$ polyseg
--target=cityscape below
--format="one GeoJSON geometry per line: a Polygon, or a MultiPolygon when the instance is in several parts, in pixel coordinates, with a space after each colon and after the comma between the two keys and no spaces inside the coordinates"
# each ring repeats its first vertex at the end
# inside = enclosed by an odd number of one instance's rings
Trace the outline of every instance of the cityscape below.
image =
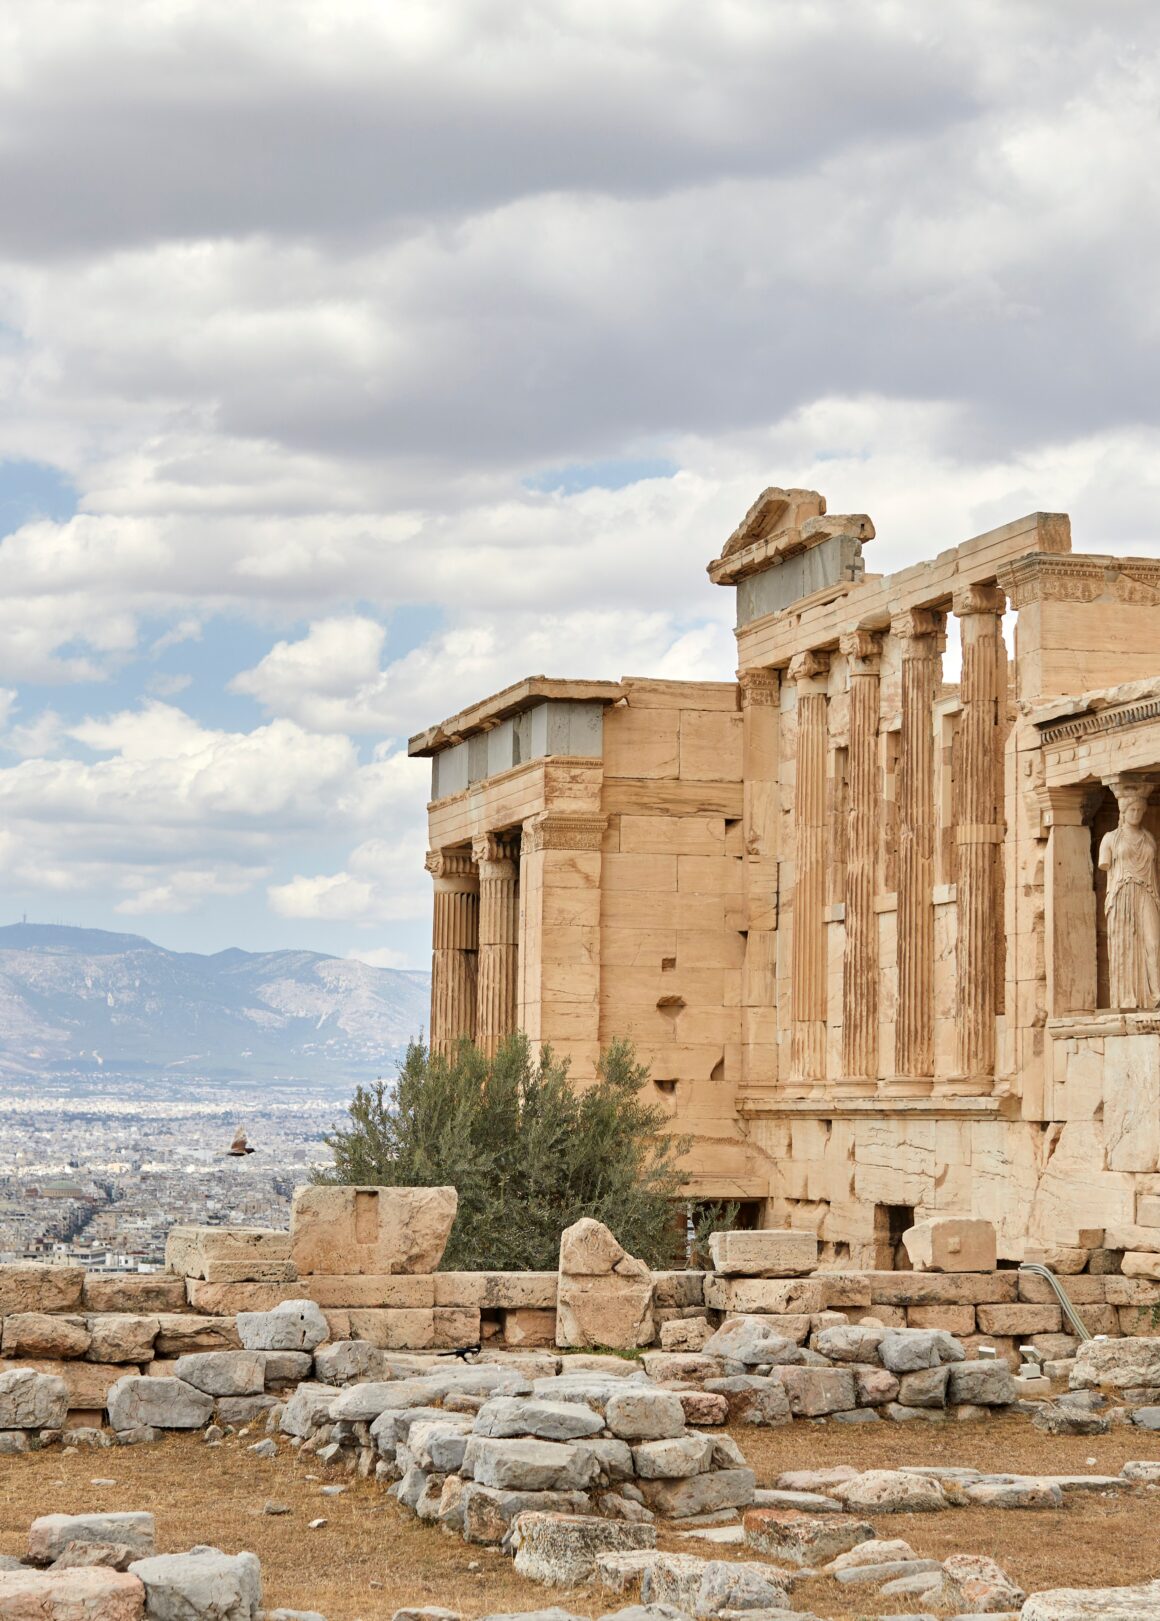
{"type": "Polygon", "coordinates": [[[0,1085],[0,1264],[25,1260],[84,1266],[88,1271],[147,1272],[163,1267],[166,1233],[177,1224],[288,1227],[292,1191],[330,1158],[323,1137],[344,1114],[341,1094],[310,1094],[301,1086],[253,1088],[186,1084],[180,1097],[159,1095],[155,1081],[110,1075],[86,1089],[43,1082],[0,1085]],[[231,1156],[229,1148],[240,1127],[254,1152],[231,1156]]]}

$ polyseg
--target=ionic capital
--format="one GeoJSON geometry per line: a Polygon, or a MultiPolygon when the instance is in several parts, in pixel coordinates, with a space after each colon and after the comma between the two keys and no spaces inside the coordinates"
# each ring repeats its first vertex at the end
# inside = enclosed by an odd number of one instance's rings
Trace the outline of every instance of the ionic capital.
{"type": "Polygon", "coordinates": [[[913,608],[892,613],[890,621],[890,633],[900,641],[903,658],[932,658],[942,651],[943,635],[945,627],[945,614],[937,610],[918,608],[913,608]]]}
{"type": "Polygon", "coordinates": [[[523,823],[523,849],[530,853],[561,850],[584,851],[597,851],[601,849],[607,824],[607,816],[590,816],[545,812],[523,823]]]}
{"type": "Polygon", "coordinates": [[[1001,616],[1006,610],[1006,595],[997,584],[980,584],[961,585],[952,595],[952,607],[954,615],[959,618],[977,615],[1001,616]]]}
{"type": "Polygon", "coordinates": [[[839,640],[839,651],[848,659],[851,675],[877,675],[882,648],[881,635],[865,630],[856,630],[842,635],[839,640]]]}
{"type": "Polygon", "coordinates": [[[469,850],[458,848],[430,850],[425,857],[425,868],[434,878],[436,891],[461,892],[473,890],[477,887],[478,875],[469,850]]]}
{"type": "Polygon", "coordinates": [[[742,709],[761,707],[777,707],[780,697],[780,672],[775,669],[763,669],[739,670],[737,678],[741,696],[742,709]]]}
{"type": "Polygon", "coordinates": [[[820,650],[808,650],[797,655],[792,659],[788,667],[787,674],[789,680],[800,686],[807,686],[828,673],[830,660],[828,652],[820,650]]]}
{"type": "Polygon", "coordinates": [[[481,879],[496,878],[509,878],[515,875],[519,851],[519,835],[510,830],[502,833],[489,832],[475,835],[472,842],[472,857],[479,869],[481,879]]]}

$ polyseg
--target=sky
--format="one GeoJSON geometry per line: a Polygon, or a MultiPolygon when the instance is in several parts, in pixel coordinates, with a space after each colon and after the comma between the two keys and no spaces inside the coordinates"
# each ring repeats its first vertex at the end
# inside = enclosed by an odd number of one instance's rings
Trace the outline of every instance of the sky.
{"type": "Polygon", "coordinates": [[[1160,552],[1160,6],[1135,0],[515,0],[7,0],[0,19],[0,917],[137,931],[177,949],[306,947],[394,967],[427,964],[431,883],[423,868],[427,764],[406,759],[406,736],[526,674],[728,679],[735,667],[731,592],[709,585],[704,567],[767,484],[818,487],[834,512],[869,512],[877,528],[867,567],[892,570],[1033,509],[1070,511],[1077,550],[1160,552]]]}

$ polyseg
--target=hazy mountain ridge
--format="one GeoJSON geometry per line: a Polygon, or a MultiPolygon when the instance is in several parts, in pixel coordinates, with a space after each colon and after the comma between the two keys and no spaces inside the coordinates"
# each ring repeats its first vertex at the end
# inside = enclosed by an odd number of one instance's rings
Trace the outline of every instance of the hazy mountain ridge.
{"type": "Polygon", "coordinates": [[[184,1073],[212,1079],[280,1079],[341,1084],[392,1071],[407,1042],[425,1027],[428,1015],[428,976],[298,950],[252,953],[232,948],[210,956],[169,951],[140,936],[48,925],[0,926],[0,1075],[184,1073]]]}

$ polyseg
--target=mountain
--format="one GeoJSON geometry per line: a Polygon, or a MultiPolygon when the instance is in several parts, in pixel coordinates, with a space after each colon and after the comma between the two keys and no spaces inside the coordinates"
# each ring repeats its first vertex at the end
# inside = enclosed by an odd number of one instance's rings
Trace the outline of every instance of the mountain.
{"type": "Polygon", "coordinates": [[[406,1046],[428,1023],[429,975],[386,969],[306,951],[248,952],[233,948],[211,955],[171,952],[138,935],[57,926],[20,924],[0,928],[0,1077],[153,1075],[177,1082],[183,1075],[212,1081],[321,1082],[338,1087],[393,1071],[406,1046]]]}

